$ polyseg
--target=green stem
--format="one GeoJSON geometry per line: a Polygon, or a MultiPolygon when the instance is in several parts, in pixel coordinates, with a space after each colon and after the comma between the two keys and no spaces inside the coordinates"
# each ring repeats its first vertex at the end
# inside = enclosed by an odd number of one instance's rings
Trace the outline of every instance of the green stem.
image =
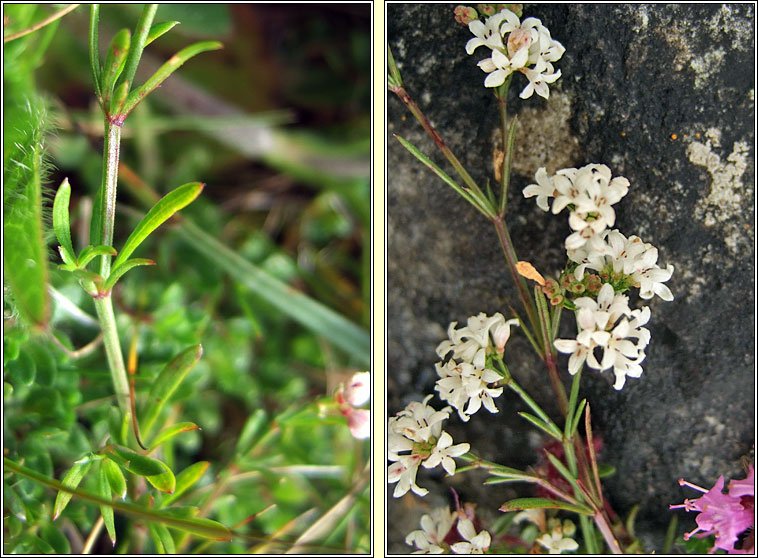
{"type": "Polygon", "coordinates": [[[512,73],[505,81],[503,85],[496,89],[495,93],[498,103],[501,120],[501,137],[503,153],[503,162],[501,168],[501,195],[498,215],[504,219],[507,201],[507,193],[510,176],[510,163],[512,159],[512,150],[509,145],[509,140],[507,112],[507,95],[512,77],[512,73]]]}
{"type": "Polygon", "coordinates": [[[128,377],[123,358],[110,295],[94,299],[96,309],[103,333],[103,339],[114,388],[121,411],[125,414],[129,411],[130,406],[128,377]]]}
{"type": "MultiPolygon", "coordinates": [[[[109,121],[106,117],[105,122],[104,156],[101,191],[101,210],[100,214],[101,226],[99,230],[103,236],[97,241],[106,246],[113,246],[113,234],[114,228],[118,173],[121,129],[122,123],[109,121]]],[[[111,256],[103,255],[101,261],[100,274],[105,280],[110,272],[111,256]]]]}

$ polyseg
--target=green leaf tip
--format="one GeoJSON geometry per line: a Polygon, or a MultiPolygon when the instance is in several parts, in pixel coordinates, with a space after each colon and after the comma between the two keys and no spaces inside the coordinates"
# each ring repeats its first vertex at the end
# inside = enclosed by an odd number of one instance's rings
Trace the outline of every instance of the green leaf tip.
{"type": "Polygon", "coordinates": [[[68,178],[64,178],[58,189],[54,199],[53,210],[53,221],[54,231],[60,245],[61,256],[66,264],[76,263],[75,253],[73,247],[70,233],[69,208],[71,189],[68,178]]]}
{"type": "Polygon", "coordinates": [[[192,182],[180,186],[164,196],[150,210],[140,222],[128,238],[112,266],[114,270],[124,263],[134,251],[152,232],[176,213],[188,205],[198,197],[205,185],[199,182],[192,182]]]}

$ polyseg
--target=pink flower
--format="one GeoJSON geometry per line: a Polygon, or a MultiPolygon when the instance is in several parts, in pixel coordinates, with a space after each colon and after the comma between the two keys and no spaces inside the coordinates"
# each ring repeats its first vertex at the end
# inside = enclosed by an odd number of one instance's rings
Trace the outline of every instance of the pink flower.
{"type": "Polygon", "coordinates": [[[357,439],[365,439],[370,437],[371,429],[370,414],[370,410],[361,410],[350,408],[348,408],[349,410],[346,416],[348,426],[352,435],[357,439]]]}
{"type": "Polygon", "coordinates": [[[717,549],[722,549],[732,554],[752,552],[752,549],[738,549],[734,547],[740,535],[749,528],[754,527],[753,509],[754,503],[753,469],[751,465],[746,479],[739,481],[731,481],[729,493],[723,494],[724,482],[724,476],[720,476],[713,488],[706,490],[683,479],[678,480],[681,486],[689,486],[705,494],[696,500],[685,499],[684,505],[671,505],[669,509],[684,508],[688,511],[700,511],[696,518],[697,528],[691,532],[684,535],[685,541],[700,531],[699,537],[715,535],[717,540],[709,553],[713,553],[717,549]]]}

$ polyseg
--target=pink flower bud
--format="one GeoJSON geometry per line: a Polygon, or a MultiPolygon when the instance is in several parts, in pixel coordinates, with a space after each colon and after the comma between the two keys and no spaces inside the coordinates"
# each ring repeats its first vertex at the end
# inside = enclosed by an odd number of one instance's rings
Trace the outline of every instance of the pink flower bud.
{"type": "Polygon", "coordinates": [[[365,439],[370,437],[371,424],[370,417],[370,412],[367,410],[354,409],[350,408],[346,415],[347,423],[352,435],[357,439],[365,439]]]}

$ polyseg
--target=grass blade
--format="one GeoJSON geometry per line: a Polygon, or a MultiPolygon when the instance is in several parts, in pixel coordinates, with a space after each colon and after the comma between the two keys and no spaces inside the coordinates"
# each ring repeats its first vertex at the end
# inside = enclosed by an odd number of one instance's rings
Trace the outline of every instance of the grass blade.
{"type": "Polygon", "coordinates": [[[80,489],[67,486],[53,479],[47,477],[33,470],[14,462],[8,458],[4,458],[4,464],[6,469],[52,488],[98,505],[107,505],[119,512],[142,521],[157,522],[202,537],[222,541],[231,540],[232,534],[228,528],[218,522],[206,519],[190,518],[181,518],[164,511],[157,511],[137,505],[115,501],[108,501],[93,493],[80,489]]]}
{"type": "Polygon", "coordinates": [[[113,269],[124,263],[139,245],[158,227],[180,210],[196,199],[205,185],[196,181],[178,187],[158,201],[150,210],[140,222],[128,238],[113,265],[113,269]]]}
{"type": "Polygon", "coordinates": [[[176,481],[172,471],[166,464],[158,460],[136,453],[129,449],[112,444],[105,447],[106,455],[113,459],[126,469],[131,472],[140,476],[144,476],[155,488],[163,492],[171,493],[175,491],[176,481]]]}
{"type": "Polygon", "coordinates": [[[201,345],[195,345],[185,350],[169,362],[158,375],[151,388],[144,414],[143,425],[145,436],[147,437],[157,417],[165,404],[189,372],[200,359],[203,351],[201,345]]]}
{"type": "Polygon", "coordinates": [[[322,335],[333,344],[355,358],[360,366],[370,366],[370,336],[366,331],[327,307],[271,276],[230,249],[192,223],[186,220],[181,224],[181,229],[191,243],[200,253],[226,271],[230,276],[283,313],[310,330],[322,335]]]}

